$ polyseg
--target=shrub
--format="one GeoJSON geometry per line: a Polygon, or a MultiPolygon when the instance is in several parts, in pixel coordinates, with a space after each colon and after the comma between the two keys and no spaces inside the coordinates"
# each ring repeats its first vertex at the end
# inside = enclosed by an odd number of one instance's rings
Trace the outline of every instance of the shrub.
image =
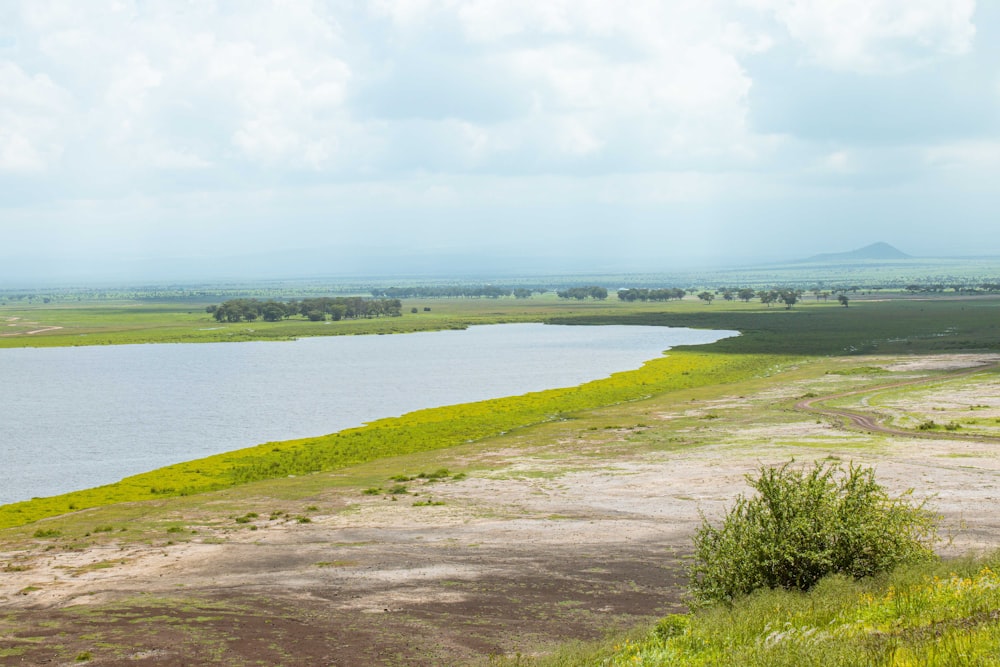
{"type": "Polygon", "coordinates": [[[891,570],[898,565],[933,558],[931,547],[935,539],[935,518],[925,508],[926,501],[914,504],[909,493],[893,498],[875,481],[873,469],[852,465],[846,471],[838,464],[815,463],[812,468],[796,468],[790,462],[776,468],[760,467],[758,478],[746,477],[758,494],[751,499],[740,495],[718,529],[704,519],[695,536],[695,562],[691,569],[691,594],[700,602],[730,601],[762,587],[807,590],[828,574],[837,573],[860,578],[891,570]]]}

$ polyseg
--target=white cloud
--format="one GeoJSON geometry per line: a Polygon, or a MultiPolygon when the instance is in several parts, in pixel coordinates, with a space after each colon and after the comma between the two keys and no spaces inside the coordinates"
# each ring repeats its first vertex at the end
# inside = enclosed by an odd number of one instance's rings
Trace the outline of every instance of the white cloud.
{"type": "Polygon", "coordinates": [[[0,170],[15,171],[37,171],[43,169],[46,164],[45,159],[25,136],[5,129],[0,129],[0,170]]]}
{"type": "MultiPolygon", "coordinates": [[[[32,1],[21,4],[22,41],[41,72],[74,94],[66,111],[80,120],[74,136],[67,128],[59,137],[65,145],[118,162],[123,169],[196,168],[311,170],[342,176],[365,170],[386,173],[415,166],[444,171],[507,169],[522,164],[536,170],[599,169],[602,161],[632,160],[656,168],[688,158],[753,161],[763,145],[746,124],[750,80],[739,61],[743,55],[768,49],[769,36],[731,19],[724,2],[639,0],[625,5],[598,0],[537,2],[533,0],[383,0],[362,10],[347,4],[271,1],[248,5],[106,2],[84,7],[70,0],[32,1]],[[402,106],[423,96],[451,100],[428,118],[427,128],[436,141],[411,141],[399,124],[373,120],[352,104],[360,87],[382,71],[399,71],[409,58],[436,54],[402,106]],[[497,118],[478,117],[484,106],[473,99],[483,94],[508,108],[497,118]]],[[[28,152],[10,148],[28,162],[28,152]]],[[[18,133],[33,147],[32,135],[18,133]]]]}
{"type": "Polygon", "coordinates": [[[771,41],[767,35],[733,21],[718,3],[690,0],[667,3],[645,0],[621,4],[597,0],[536,2],[529,0],[476,0],[472,2],[389,0],[379,3],[378,15],[387,17],[412,40],[416,33],[455,30],[449,38],[464,45],[469,58],[482,60],[503,86],[523,98],[525,113],[500,123],[482,121],[476,149],[479,164],[487,163],[485,153],[496,146],[498,160],[509,159],[512,151],[537,168],[566,169],[581,157],[590,167],[609,156],[631,155],[633,161],[657,166],[691,157],[752,160],[762,143],[746,127],[747,98],[751,83],[739,61],[741,55],[768,49],[771,41]]]}
{"type": "Polygon", "coordinates": [[[927,164],[937,168],[953,169],[987,170],[992,171],[1000,169],[1000,141],[996,140],[959,142],[928,147],[924,152],[924,158],[927,164]]]}
{"type": "Polygon", "coordinates": [[[70,95],[43,74],[30,75],[15,63],[0,61],[0,170],[19,171],[36,171],[44,169],[58,159],[62,149],[60,134],[65,131],[65,125],[73,123],[69,113],[70,95]]]}
{"type": "Polygon", "coordinates": [[[838,150],[827,155],[820,161],[820,170],[836,173],[847,174],[855,171],[854,161],[848,151],[844,150],[838,150]]]}
{"type": "Polygon", "coordinates": [[[893,73],[903,71],[943,57],[966,54],[971,49],[975,34],[973,19],[976,0],[749,0],[748,4],[771,10],[792,36],[804,46],[814,61],[831,69],[869,73],[893,73]]]}
{"type": "Polygon", "coordinates": [[[250,163],[314,168],[327,162],[336,151],[343,122],[342,108],[351,71],[343,59],[338,24],[319,3],[280,1],[241,6],[232,11],[214,3],[199,4],[112,2],[86,4],[64,0],[21,3],[22,49],[43,73],[77,94],[65,111],[83,122],[76,137],[64,132],[62,139],[133,167],[178,168],[244,160],[250,163]]]}
{"type": "Polygon", "coordinates": [[[152,150],[147,157],[149,165],[157,168],[186,170],[189,169],[204,169],[212,166],[212,163],[196,154],[189,152],[168,147],[164,147],[159,150],[152,150]]]}

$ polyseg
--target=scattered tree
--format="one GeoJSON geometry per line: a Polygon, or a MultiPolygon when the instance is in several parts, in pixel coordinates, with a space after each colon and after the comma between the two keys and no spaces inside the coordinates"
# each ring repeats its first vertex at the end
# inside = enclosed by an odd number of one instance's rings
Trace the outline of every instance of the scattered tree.
{"type": "Polygon", "coordinates": [[[790,309],[799,299],[803,293],[802,290],[785,289],[779,292],[779,299],[786,304],[786,309],[790,309]]]}

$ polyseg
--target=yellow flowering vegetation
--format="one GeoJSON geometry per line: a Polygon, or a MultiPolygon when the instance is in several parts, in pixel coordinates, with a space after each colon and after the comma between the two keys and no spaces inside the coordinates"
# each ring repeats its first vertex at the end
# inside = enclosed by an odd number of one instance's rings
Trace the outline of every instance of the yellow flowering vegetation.
{"type": "Polygon", "coordinates": [[[0,528],[22,525],[47,517],[92,507],[217,490],[254,481],[326,471],[397,455],[440,449],[503,434],[513,429],[563,418],[568,414],[683,389],[737,381],[766,374],[789,359],[771,356],[678,351],[648,362],[639,369],[623,372],[575,387],[556,389],[505,398],[423,410],[323,436],[261,445],[178,464],[126,478],[117,483],[46,498],[39,498],[0,507],[0,528]]]}

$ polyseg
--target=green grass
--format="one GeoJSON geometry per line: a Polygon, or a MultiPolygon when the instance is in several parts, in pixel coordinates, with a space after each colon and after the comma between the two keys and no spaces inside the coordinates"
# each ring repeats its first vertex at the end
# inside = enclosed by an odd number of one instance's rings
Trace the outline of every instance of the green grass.
{"type": "Polygon", "coordinates": [[[535,660],[519,656],[494,658],[490,663],[496,667],[594,666],[701,667],[716,665],[763,667],[812,665],[852,667],[922,665],[949,666],[1000,665],[1000,559],[995,556],[985,561],[939,562],[903,569],[881,579],[857,581],[837,575],[826,578],[808,593],[773,590],[759,591],[730,605],[717,605],[689,614],[667,616],[651,629],[610,639],[590,647],[574,644],[535,660]]]}
{"type": "Polygon", "coordinates": [[[694,309],[669,307],[658,312],[554,316],[546,320],[552,323],[581,324],[632,324],[739,330],[743,335],[717,342],[708,348],[715,352],[743,354],[782,354],[835,356],[844,355],[948,352],[1000,349],[1000,299],[993,297],[978,297],[965,299],[861,301],[844,308],[821,302],[804,302],[790,310],[762,307],[758,304],[715,304],[694,309]]]}
{"type": "Polygon", "coordinates": [[[4,333],[21,332],[16,336],[0,336],[0,348],[172,342],[216,342],[258,340],[286,340],[309,336],[400,333],[444,329],[459,329],[478,324],[521,322],[546,322],[572,324],[647,324],[741,330],[745,336],[716,344],[716,350],[736,353],[845,354],[996,349],[1000,344],[998,321],[1000,298],[993,296],[919,300],[896,298],[881,300],[852,300],[850,308],[807,298],[788,311],[779,306],[768,308],[753,300],[749,303],[716,301],[709,306],[694,298],[665,303],[623,303],[612,297],[605,301],[567,301],[548,294],[526,299],[405,299],[402,317],[322,323],[297,318],[279,322],[217,323],[204,310],[206,302],[121,302],[66,303],[0,307],[0,323],[4,333]],[[29,336],[24,332],[51,326],[63,327],[29,336]],[[418,314],[410,314],[411,307],[418,307],[418,314]]]}

